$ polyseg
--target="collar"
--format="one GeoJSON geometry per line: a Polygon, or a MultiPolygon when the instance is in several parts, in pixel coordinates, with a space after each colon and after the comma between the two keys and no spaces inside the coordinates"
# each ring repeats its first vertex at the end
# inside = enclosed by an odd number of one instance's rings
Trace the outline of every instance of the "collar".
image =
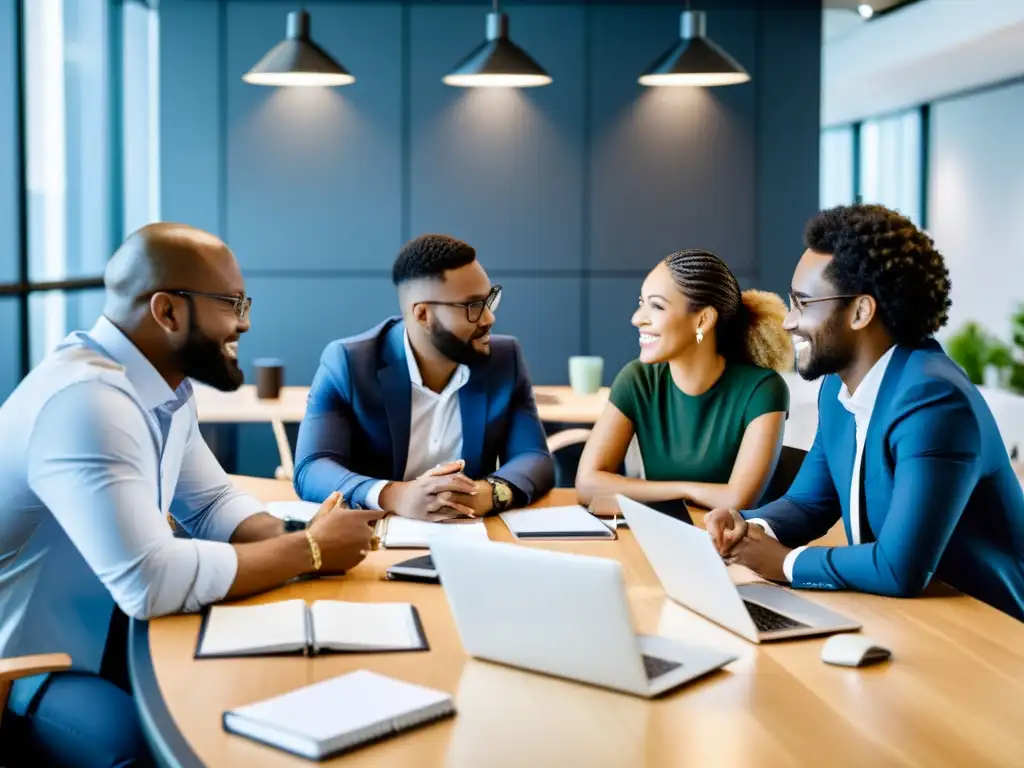
{"type": "Polygon", "coordinates": [[[879,358],[862,380],[854,393],[850,394],[845,384],[841,385],[838,394],[838,400],[842,406],[856,417],[869,417],[873,409],[887,368],[897,346],[893,345],[879,358]]]}
{"type": "Polygon", "coordinates": [[[88,336],[105,351],[108,356],[125,368],[125,374],[135,389],[145,408],[152,410],[173,401],[184,401],[191,392],[191,385],[186,378],[176,392],[172,389],[149,361],[127,336],[102,314],[92,329],[88,332],[88,336]]]}
{"type": "MultiPolygon", "coordinates": [[[[409,376],[411,383],[420,389],[424,389],[422,375],[415,358],[407,330],[403,330],[403,337],[405,353],[409,376]]],[[[469,370],[467,365],[459,364],[447,385],[441,394],[459,389],[469,381],[469,370]]]]}

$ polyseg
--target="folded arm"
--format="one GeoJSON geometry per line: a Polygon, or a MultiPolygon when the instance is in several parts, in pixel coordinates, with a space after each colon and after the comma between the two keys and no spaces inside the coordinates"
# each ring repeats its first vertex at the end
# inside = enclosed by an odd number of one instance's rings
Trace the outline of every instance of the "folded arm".
{"type": "Polygon", "coordinates": [[[335,491],[339,491],[350,505],[364,505],[368,493],[378,480],[348,469],[352,454],[353,417],[350,394],[347,390],[348,375],[343,350],[332,346],[326,352],[310,388],[306,413],[300,426],[297,442],[294,487],[300,499],[320,503],[335,491]],[[342,362],[338,365],[328,364],[327,356],[339,356],[342,362]]]}
{"type": "Polygon", "coordinates": [[[510,414],[504,449],[501,456],[501,467],[492,475],[507,481],[523,494],[522,502],[527,505],[550,491],[554,485],[554,461],[547,447],[545,433],[537,411],[533,388],[517,343],[515,349],[517,378],[510,405],[510,414]]]}
{"type": "Polygon", "coordinates": [[[793,572],[793,586],[829,589],[850,589],[889,596],[905,597],[917,594],[929,584],[980,475],[981,431],[965,394],[945,382],[932,380],[910,390],[904,394],[905,411],[891,431],[890,446],[895,462],[893,493],[885,522],[874,543],[843,547],[808,547],[796,557],[793,572]]]}
{"type": "Polygon", "coordinates": [[[258,502],[221,487],[203,487],[184,465],[186,494],[194,500],[175,509],[184,525],[215,540],[175,538],[159,506],[157,445],[142,411],[126,393],[99,382],[84,382],[67,388],[50,399],[37,419],[28,451],[29,483],[124,612],[139,619],[183,611],[196,611],[205,604],[270,588],[309,569],[309,551],[304,540],[291,533],[258,543],[234,545],[227,543],[240,522],[260,509],[258,502]]]}

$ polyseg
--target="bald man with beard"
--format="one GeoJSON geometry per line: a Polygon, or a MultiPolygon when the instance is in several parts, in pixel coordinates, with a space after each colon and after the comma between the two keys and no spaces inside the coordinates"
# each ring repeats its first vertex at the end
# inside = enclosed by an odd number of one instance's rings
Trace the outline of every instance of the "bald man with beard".
{"type": "Polygon", "coordinates": [[[0,757],[22,755],[29,765],[113,766],[147,765],[150,761],[125,672],[124,639],[126,616],[142,619],[179,612],[191,612],[216,601],[257,593],[313,571],[318,547],[321,572],[342,573],[365,558],[378,512],[345,509],[336,493],[327,499],[305,532],[290,533],[253,498],[234,489],[199,433],[190,378],[224,390],[236,390],[244,380],[237,362],[237,341],[249,328],[250,300],[234,255],[216,236],[183,225],[163,223],[148,226],[130,236],[109,262],[105,274],[106,299],[103,315],[90,331],[73,333],[23,380],[0,410],[0,658],[65,651],[72,657],[73,669],[16,681],[0,730],[0,757]],[[186,535],[176,538],[166,520],[170,513],[186,535]]]}

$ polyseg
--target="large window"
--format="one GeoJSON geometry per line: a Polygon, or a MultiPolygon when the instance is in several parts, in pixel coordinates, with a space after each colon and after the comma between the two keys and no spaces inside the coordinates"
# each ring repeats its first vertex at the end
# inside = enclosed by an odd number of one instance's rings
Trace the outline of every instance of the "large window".
{"type": "Polygon", "coordinates": [[[821,132],[820,151],[820,177],[819,204],[821,209],[853,203],[856,197],[855,178],[855,130],[851,125],[826,129],[821,132]]]}
{"type": "MultiPolygon", "coordinates": [[[[24,165],[22,202],[24,225],[19,242],[22,251],[15,282],[0,287],[0,294],[11,296],[4,313],[18,320],[7,327],[21,329],[15,333],[19,377],[39,361],[72,330],[91,328],[102,308],[102,275],[105,263],[127,233],[159,217],[157,158],[157,10],[144,0],[21,0],[18,7],[20,98],[15,100],[22,123],[20,154],[24,165]]],[[[0,380],[0,398],[10,390],[0,380]]]]}
{"type": "Polygon", "coordinates": [[[855,202],[878,203],[904,214],[920,227],[926,226],[926,189],[927,117],[929,110],[927,106],[894,115],[866,120],[848,125],[825,128],[821,131],[820,142],[819,203],[824,208],[855,202]]]}
{"type": "Polygon", "coordinates": [[[859,192],[863,202],[878,203],[902,213],[920,227],[923,223],[922,110],[916,110],[889,117],[863,121],[859,131],[859,192]]]}

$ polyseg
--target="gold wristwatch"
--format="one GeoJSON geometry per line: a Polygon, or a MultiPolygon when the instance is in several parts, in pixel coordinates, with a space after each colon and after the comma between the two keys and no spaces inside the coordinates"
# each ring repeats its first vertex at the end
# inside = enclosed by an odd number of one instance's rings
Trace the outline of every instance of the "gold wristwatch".
{"type": "Polygon", "coordinates": [[[486,480],[492,488],[492,503],[493,511],[500,512],[505,510],[512,504],[513,496],[511,488],[508,483],[500,479],[492,477],[487,477],[486,480]]]}

